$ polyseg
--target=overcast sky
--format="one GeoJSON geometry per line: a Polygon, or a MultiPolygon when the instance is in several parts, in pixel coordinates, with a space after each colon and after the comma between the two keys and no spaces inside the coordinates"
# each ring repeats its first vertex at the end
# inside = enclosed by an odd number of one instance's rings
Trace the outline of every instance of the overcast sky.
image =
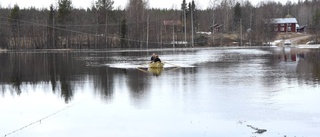
{"type": "MultiPolygon", "coordinates": [[[[14,4],[18,4],[20,8],[36,7],[37,8],[48,8],[52,4],[56,5],[56,4],[58,0],[0,0],[0,6],[3,7],[9,7],[7,6],[13,7],[14,4]]],[[[159,8],[175,8],[180,9],[181,4],[183,0],[149,0],[149,5],[150,7],[159,8]]],[[[92,3],[97,0],[72,0],[72,3],[74,7],[79,8],[84,8],[91,7],[92,3]]],[[[200,8],[204,9],[208,7],[208,4],[210,0],[195,0],[197,6],[200,8]]],[[[115,4],[114,3],[114,8],[118,8],[119,7],[124,8],[126,5],[128,0],[114,0],[115,4]]],[[[254,5],[255,5],[260,1],[264,1],[262,0],[251,0],[254,5]]],[[[283,3],[285,3],[289,0],[274,0],[275,1],[279,1],[283,3]]],[[[185,0],[189,2],[193,0],[185,0]]],[[[298,0],[290,0],[294,2],[298,0]]],[[[272,0],[268,0],[271,1],[273,1],[272,0]]]]}

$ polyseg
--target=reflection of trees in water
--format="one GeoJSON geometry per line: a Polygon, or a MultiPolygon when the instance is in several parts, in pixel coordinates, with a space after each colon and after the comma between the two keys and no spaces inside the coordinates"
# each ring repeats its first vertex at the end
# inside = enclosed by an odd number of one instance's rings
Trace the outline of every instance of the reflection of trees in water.
{"type": "Polygon", "coordinates": [[[122,75],[124,75],[127,77],[126,82],[129,89],[129,91],[133,100],[137,103],[139,104],[141,99],[145,98],[146,97],[148,93],[147,90],[150,82],[148,82],[150,77],[146,76],[150,74],[142,72],[141,71],[133,70],[122,70],[124,71],[122,75]]]}
{"type": "Polygon", "coordinates": [[[13,71],[12,78],[11,76],[10,82],[11,82],[13,87],[15,90],[18,96],[19,95],[21,94],[21,83],[22,85],[20,73],[18,72],[13,71]]]}
{"type": "Polygon", "coordinates": [[[129,88],[129,90],[133,98],[139,99],[144,97],[146,93],[144,92],[146,92],[148,77],[144,76],[147,74],[136,70],[125,70],[127,74],[127,84],[129,88]]]}
{"type": "Polygon", "coordinates": [[[10,81],[18,96],[19,95],[21,94],[21,86],[22,82],[21,80],[20,65],[20,61],[14,60],[14,63],[12,63],[12,71],[10,79],[10,81]]]}
{"type": "Polygon", "coordinates": [[[114,73],[115,73],[113,69],[103,67],[99,67],[97,68],[93,68],[97,70],[93,71],[95,73],[94,80],[94,92],[99,94],[101,94],[99,95],[105,99],[111,99],[113,95],[113,89],[114,79],[113,81],[114,73]]]}
{"type": "MultiPolygon", "coordinates": [[[[73,91],[74,87],[71,83],[72,79],[70,78],[71,74],[67,68],[68,67],[62,66],[61,69],[62,69],[60,77],[59,77],[61,89],[61,95],[65,100],[66,104],[67,103],[72,99],[73,95],[73,91]]],[[[63,62],[62,65],[65,65],[63,62]]]]}
{"type": "MultiPolygon", "coordinates": [[[[275,53],[272,55],[268,55],[262,56],[266,59],[265,60],[264,70],[267,70],[265,71],[263,71],[263,77],[262,82],[265,86],[266,87],[273,87],[273,85],[275,85],[279,84],[279,81],[281,81],[283,77],[284,70],[279,66],[279,56],[283,56],[275,53]]],[[[274,90],[278,90],[276,89],[272,89],[272,91],[274,90]]]]}
{"type": "MultiPolygon", "coordinates": [[[[224,53],[219,56],[217,61],[213,63],[209,64],[209,63],[204,65],[214,68],[223,70],[237,66],[242,63],[252,63],[256,62],[256,59],[259,59],[258,63],[259,66],[263,67],[259,74],[261,74],[262,79],[263,83],[266,87],[279,84],[279,82],[285,79],[289,84],[298,80],[299,83],[310,83],[312,86],[312,83],[320,83],[320,62],[318,61],[320,58],[320,50],[311,50],[313,51],[303,53],[299,55],[299,54],[281,51],[271,51],[272,54],[263,54],[245,55],[233,53],[224,53]]],[[[243,73],[254,73],[249,71],[243,73]]],[[[254,68],[251,69],[254,70],[254,68]]]]}
{"type": "MultiPolygon", "coordinates": [[[[113,95],[115,82],[114,77],[118,75],[123,75],[127,76],[127,72],[125,70],[109,68],[104,66],[90,67],[85,66],[87,61],[76,59],[84,56],[88,58],[87,52],[53,51],[48,52],[42,51],[40,52],[15,52],[1,53],[0,56],[0,89],[3,96],[6,92],[11,91],[11,94],[15,94],[19,95],[24,92],[28,92],[21,86],[26,85],[35,85],[34,88],[41,84],[51,85],[52,92],[61,96],[67,104],[72,100],[76,88],[84,88],[84,82],[86,82],[88,74],[94,77],[90,77],[94,88],[94,92],[105,99],[111,99],[113,95]],[[7,85],[11,85],[9,89],[7,85]]],[[[137,86],[135,82],[140,77],[135,75],[134,72],[128,75],[134,75],[135,80],[130,82],[129,86],[132,88],[134,92],[140,92],[139,87],[144,87],[144,85],[137,86]]],[[[105,58],[108,60],[98,60],[102,64],[108,62],[110,58],[105,58]]],[[[101,54],[94,54],[100,57],[98,58],[108,56],[103,53],[101,54]]]]}
{"type": "Polygon", "coordinates": [[[265,81],[266,85],[274,85],[278,83],[283,77],[287,79],[285,80],[290,83],[298,79],[298,83],[312,85],[316,83],[320,83],[319,79],[320,77],[320,62],[318,61],[320,58],[320,51],[318,50],[309,50],[311,51],[303,52],[287,53],[283,52],[279,53],[274,53],[272,57],[267,60],[266,67],[268,67],[266,72],[264,81],[265,81]],[[271,71],[272,73],[269,72],[271,71]]]}
{"type": "Polygon", "coordinates": [[[298,54],[298,55],[300,58],[299,63],[297,69],[299,80],[304,80],[302,81],[298,81],[301,83],[315,84],[319,84],[320,82],[320,61],[319,63],[320,57],[320,50],[314,50],[307,52],[298,54]]]}
{"type": "Polygon", "coordinates": [[[50,80],[52,88],[52,90],[55,94],[57,84],[56,79],[57,81],[56,76],[56,72],[57,74],[56,70],[55,65],[56,67],[56,54],[52,54],[51,57],[48,58],[48,68],[50,80]]]}
{"type": "Polygon", "coordinates": [[[55,94],[59,82],[61,95],[65,100],[65,102],[69,102],[73,96],[73,91],[75,84],[71,84],[72,81],[74,81],[73,76],[76,74],[83,73],[83,65],[81,62],[77,62],[69,55],[72,54],[67,52],[57,53],[43,53],[21,52],[11,52],[7,53],[0,53],[0,63],[1,67],[0,76],[0,83],[2,87],[2,92],[4,95],[5,91],[3,90],[15,91],[18,96],[25,89],[21,88],[23,83],[34,85],[41,84],[41,82],[51,83],[52,87],[52,90],[55,94]],[[10,89],[3,87],[7,84],[12,85],[12,89],[10,89]]]}

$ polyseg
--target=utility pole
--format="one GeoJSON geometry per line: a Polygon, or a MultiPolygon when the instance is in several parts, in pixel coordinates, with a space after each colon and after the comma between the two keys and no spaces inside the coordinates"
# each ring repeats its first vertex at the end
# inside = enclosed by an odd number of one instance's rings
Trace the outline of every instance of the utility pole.
{"type": "Polygon", "coordinates": [[[162,29],[162,24],[160,27],[160,44],[162,48],[163,42],[163,40],[162,35],[163,35],[162,32],[163,34],[162,29]]]}
{"type": "Polygon", "coordinates": [[[215,27],[214,29],[215,23],[215,16],[214,12],[216,5],[216,1],[213,1],[212,5],[213,3],[212,7],[213,5],[212,10],[212,15],[213,13],[212,18],[213,16],[212,23],[212,45],[214,45],[215,39],[214,41],[215,27]]]}
{"type": "Polygon", "coordinates": [[[149,46],[149,15],[148,13],[147,20],[147,50],[149,46]]]}
{"type": "Polygon", "coordinates": [[[250,24],[249,37],[249,43],[251,47],[252,45],[252,20],[253,16],[252,12],[252,8],[251,7],[250,18],[250,24]]]}
{"type": "Polygon", "coordinates": [[[185,12],[186,8],[184,8],[184,35],[185,39],[184,37],[185,41],[184,39],[185,44],[185,48],[187,45],[187,40],[186,27],[186,10],[185,12]]]}
{"type": "Polygon", "coordinates": [[[191,20],[192,34],[192,47],[194,47],[194,27],[193,22],[194,24],[193,19],[193,10],[195,9],[191,8],[191,20]]]}
{"type": "Polygon", "coordinates": [[[214,26],[215,26],[214,13],[214,8],[213,10],[213,16],[212,29],[212,43],[213,41],[212,45],[214,45],[215,40],[214,39],[215,30],[214,26]]]}
{"type": "Polygon", "coordinates": [[[55,20],[54,22],[55,13],[53,9],[53,14],[52,19],[53,17],[52,22],[52,47],[50,48],[56,48],[55,45],[55,25],[54,24],[55,20]]]}
{"type": "Polygon", "coordinates": [[[106,10],[106,14],[105,25],[105,36],[106,48],[108,48],[108,10],[106,10]]]}
{"type": "MultiPolygon", "coordinates": [[[[172,23],[173,33],[172,31],[173,35],[173,39],[172,44],[173,42],[173,48],[175,48],[175,38],[174,34],[175,36],[174,27],[174,22],[172,23]]],[[[173,19],[173,21],[174,21],[174,20],[173,19]]]]}
{"type": "Polygon", "coordinates": [[[240,20],[240,46],[244,45],[242,43],[242,17],[240,20]]]}

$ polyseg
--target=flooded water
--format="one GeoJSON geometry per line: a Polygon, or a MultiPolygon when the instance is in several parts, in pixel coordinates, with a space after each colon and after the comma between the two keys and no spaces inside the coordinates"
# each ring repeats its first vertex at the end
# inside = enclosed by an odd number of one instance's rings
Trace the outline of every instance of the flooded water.
{"type": "Polygon", "coordinates": [[[135,50],[88,51],[74,50],[66,50],[14,52],[10,51],[0,53],[0,136],[47,137],[68,137],[72,136],[85,137],[89,136],[100,137],[110,136],[115,137],[188,137],[210,136],[221,137],[247,137],[256,136],[275,137],[292,136],[316,137],[320,135],[320,92],[319,88],[320,82],[320,50],[314,49],[293,48],[289,49],[264,47],[256,47],[252,48],[203,48],[187,49],[135,50]],[[157,53],[165,64],[164,69],[148,70],[146,64],[153,52],[157,53]]]}

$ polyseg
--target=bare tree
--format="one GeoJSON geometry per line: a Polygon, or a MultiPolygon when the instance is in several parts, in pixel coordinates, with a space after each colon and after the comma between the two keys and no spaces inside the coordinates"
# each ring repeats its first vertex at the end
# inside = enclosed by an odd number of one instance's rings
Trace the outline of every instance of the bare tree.
{"type": "Polygon", "coordinates": [[[136,46],[142,47],[142,45],[145,40],[146,27],[147,9],[147,1],[141,0],[130,0],[126,8],[126,13],[128,24],[128,38],[131,39],[130,45],[127,46],[129,46],[133,45],[133,47],[138,47],[136,46]]]}
{"type": "Polygon", "coordinates": [[[108,24],[110,19],[109,18],[110,12],[113,8],[114,1],[112,0],[98,0],[95,5],[98,13],[97,15],[99,28],[98,31],[99,34],[104,34],[104,37],[102,37],[104,40],[103,45],[108,45],[108,37],[109,39],[108,32],[108,24]]]}
{"type": "Polygon", "coordinates": [[[266,3],[261,3],[260,7],[258,8],[256,12],[255,25],[256,25],[255,30],[255,35],[256,39],[259,39],[265,42],[268,42],[274,39],[276,35],[272,28],[272,19],[281,17],[282,11],[280,10],[282,5],[281,3],[269,2],[264,2],[266,3]]]}
{"type": "Polygon", "coordinates": [[[70,33],[66,30],[69,29],[66,27],[67,21],[68,23],[71,19],[71,17],[69,16],[72,10],[72,4],[71,0],[59,0],[58,3],[59,7],[58,8],[58,22],[61,28],[65,30],[60,30],[60,36],[61,46],[63,46],[65,48],[69,48],[69,37],[70,33]]]}
{"type": "Polygon", "coordinates": [[[183,0],[182,4],[181,5],[182,15],[183,13],[182,17],[183,19],[182,23],[183,22],[184,31],[182,32],[184,32],[184,36],[185,46],[186,48],[187,40],[187,31],[186,20],[186,16],[187,4],[185,0],[183,0]]]}
{"type": "Polygon", "coordinates": [[[314,32],[313,32],[315,35],[315,42],[318,43],[319,34],[320,30],[320,9],[317,9],[315,13],[314,12],[313,21],[313,26],[314,32]]]}
{"type": "Polygon", "coordinates": [[[231,31],[232,25],[233,14],[232,7],[234,6],[235,2],[235,0],[223,0],[221,3],[221,7],[222,13],[220,14],[223,21],[223,23],[224,31],[228,32],[231,31]]]}
{"type": "MultiPolygon", "coordinates": [[[[214,26],[216,22],[215,19],[215,11],[218,6],[219,3],[222,3],[220,1],[222,0],[210,0],[209,2],[209,6],[212,11],[212,28],[214,26]]],[[[213,32],[214,34],[214,31],[213,32]]]]}
{"type": "Polygon", "coordinates": [[[56,45],[56,41],[55,28],[54,30],[55,26],[55,11],[53,5],[50,5],[50,9],[48,19],[48,28],[47,43],[49,46],[49,48],[54,48],[56,47],[55,43],[56,45]]]}

